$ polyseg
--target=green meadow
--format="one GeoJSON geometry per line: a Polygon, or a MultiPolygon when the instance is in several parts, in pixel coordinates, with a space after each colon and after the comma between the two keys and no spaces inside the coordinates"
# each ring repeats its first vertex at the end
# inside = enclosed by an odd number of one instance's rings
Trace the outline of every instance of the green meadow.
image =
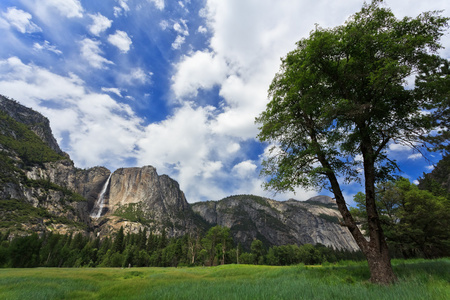
{"type": "Polygon", "coordinates": [[[363,263],[346,262],[332,265],[314,266],[283,266],[226,265],[214,267],[172,268],[49,268],[15,269],[0,269],[0,299],[212,299],[390,299],[450,299],[450,258],[434,260],[393,260],[394,269],[399,279],[397,283],[390,286],[378,286],[368,282],[369,276],[367,265],[363,263]]]}

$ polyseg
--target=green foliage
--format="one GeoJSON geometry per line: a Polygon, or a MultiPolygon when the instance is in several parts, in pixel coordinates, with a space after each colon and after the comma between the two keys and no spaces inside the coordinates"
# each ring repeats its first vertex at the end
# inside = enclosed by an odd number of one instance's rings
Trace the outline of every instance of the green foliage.
{"type": "Polygon", "coordinates": [[[0,144],[10,150],[15,152],[21,159],[25,165],[41,164],[47,162],[57,161],[65,158],[57,153],[49,147],[33,132],[24,124],[16,121],[0,110],[0,133],[0,144]]]}
{"type": "Polygon", "coordinates": [[[0,151],[0,185],[4,184],[5,183],[18,183],[20,178],[17,178],[23,176],[24,178],[22,171],[18,168],[15,165],[15,163],[13,159],[4,151],[0,151]]]}
{"type": "Polygon", "coordinates": [[[450,199],[450,153],[447,153],[436,165],[432,172],[426,174],[424,173],[422,178],[419,179],[419,188],[423,190],[427,190],[438,196],[442,196],[450,199]]]}
{"type": "Polygon", "coordinates": [[[144,211],[142,208],[140,203],[129,203],[131,204],[120,205],[115,211],[113,215],[118,216],[133,222],[138,222],[144,224],[149,224],[153,221],[151,220],[146,218],[144,211]]]}
{"type": "MultiPolygon", "coordinates": [[[[447,228],[450,228],[450,200],[444,197],[435,195],[429,191],[421,190],[415,185],[410,183],[408,179],[402,178],[394,182],[390,182],[382,183],[377,186],[377,206],[385,235],[388,240],[394,255],[402,257],[444,257],[450,255],[450,233],[447,228]]],[[[352,211],[363,221],[363,228],[367,228],[367,224],[364,221],[367,216],[363,193],[358,193],[354,199],[358,206],[352,211]]]]}
{"type": "Polygon", "coordinates": [[[0,228],[15,228],[15,230],[22,231],[23,229],[21,224],[41,224],[42,219],[46,219],[48,223],[73,225],[74,227],[84,228],[84,225],[70,220],[65,217],[53,215],[45,209],[40,207],[35,207],[28,203],[17,199],[4,199],[0,201],[0,228]]]}

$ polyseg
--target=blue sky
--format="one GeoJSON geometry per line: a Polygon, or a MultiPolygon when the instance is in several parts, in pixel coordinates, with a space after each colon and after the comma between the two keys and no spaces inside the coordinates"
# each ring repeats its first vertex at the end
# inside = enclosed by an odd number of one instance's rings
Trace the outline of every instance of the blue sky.
{"type": "MultiPolygon", "coordinates": [[[[283,200],[290,198],[305,200],[319,192],[299,189],[295,193],[277,194],[261,189],[260,166],[267,147],[256,140],[258,129],[253,120],[265,109],[269,84],[279,68],[280,58],[295,47],[295,42],[304,37],[318,24],[323,27],[342,25],[349,16],[360,9],[364,0],[335,1],[325,0],[184,0],[178,1],[154,0],[1,0],[0,5],[0,93],[40,112],[50,119],[53,132],[64,151],[68,152],[78,168],[87,168],[102,164],[112,170],[122,167],[151,165],[157,168],[159,174],[167,174],[178,181],[189,202],[220,199],[231,194],[254,194],[283,200]]],[[[415,16],[424,11],[444,9],[444,15],[450,15],[450,1],[387,0],[386,4],[392,8],[397,17],[415,16]]],[[[433,166],[401,145],[392,145],[388,153],[402,165],[405,177],[415,180],[424,172],[428,172],[433,166]]],[[[343,189],[348,201],[362,187],[354,184],[343,189]]],[[[449,34],[442,39],[444,46],[450,47],[449,34]]],[[[450,59],[449,48],[439,54],[450,59]]]]}

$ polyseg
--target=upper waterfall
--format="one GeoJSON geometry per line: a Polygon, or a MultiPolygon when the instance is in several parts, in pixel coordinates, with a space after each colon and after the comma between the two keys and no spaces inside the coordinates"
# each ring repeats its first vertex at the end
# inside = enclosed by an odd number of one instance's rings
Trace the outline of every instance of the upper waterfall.
{"type": "Polygon", "coordinates": [[[100,194],[98,198],[90,215],[91,217],[95,218],[99,218],[102,214],[103,209],[104,205],[104,201],[106,192],[110,182],[112,173],[110,173],[110,174],[104,185],[100,194]]]}

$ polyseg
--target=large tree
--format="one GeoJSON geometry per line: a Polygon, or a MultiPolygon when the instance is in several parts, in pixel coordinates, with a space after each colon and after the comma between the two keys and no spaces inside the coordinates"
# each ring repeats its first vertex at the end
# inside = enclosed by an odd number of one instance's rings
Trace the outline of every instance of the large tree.
{"type": "Polygon", "coordinates": [[[441,47],[439,40],[448,25],[448,18],[442,17],[439,12],[426,12],[415,18],[397,19],[390,10],[382,5],[383,0],[375,0],[369,4],[365,3],[360,11],[352,16],[344,25],[329,29],[317,27],[308,37],[299,41],[296,49],[286,55],[269,89],[270,100],[265,111],[256,120],[260,125],[259,140],[273,144],[268,158],[264,161],[262,175],[270,177],[265,187],[279,191],[294,190],[296,186],[327,188],[333,192],[345,226],[349,229],[368,261],[372,282],[386,284],[396,281],[396,277],[392,270],[388,249],[375,203],[375,184],[391,178],[397,168],[396,162],[389,158],[388,151],[390,144],[397,143],[412,147],[420,151],[418,142],[430,131],[435,123],[430,113],[424,113],[425,109],[429,111],[443,99],[438,89],[432,89],[434,82],[430,76],[437,77],[446,61],[435,54],[441,47]],[[358,180],[364,187],[369,238],[365,238],[358,227],[346,204],[341,184],[358,180]],[[407,80],[413,75],[420,79],[420,85],[409,86],[407,80]]]}

